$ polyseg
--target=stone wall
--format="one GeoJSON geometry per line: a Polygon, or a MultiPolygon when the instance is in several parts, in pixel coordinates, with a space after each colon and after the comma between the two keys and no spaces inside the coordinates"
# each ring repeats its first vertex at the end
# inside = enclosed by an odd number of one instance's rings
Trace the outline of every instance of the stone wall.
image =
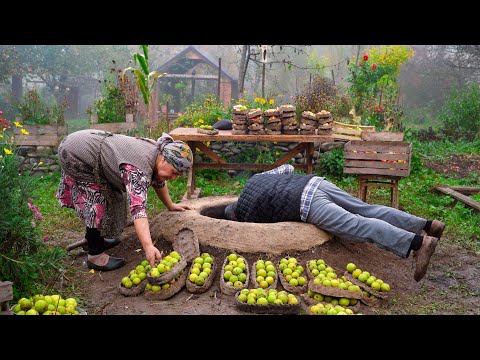
{"type": "Polygon", "coordinates": [[[50,146],[35,146],[19,146],[16,151],[17,151],[18,157],[21,162],[21,171],[32,171],[34,176],[40,176],[60,171],[60,166],[57,152],[58,148],[50,146]],[[42,165],[38,164],[42,163],[42,165]]]}

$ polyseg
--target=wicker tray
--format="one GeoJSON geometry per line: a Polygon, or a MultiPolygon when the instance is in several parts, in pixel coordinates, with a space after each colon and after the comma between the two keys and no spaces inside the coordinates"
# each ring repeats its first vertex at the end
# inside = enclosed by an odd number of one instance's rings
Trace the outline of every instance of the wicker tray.
{"type": "Polygon", "coordinates": [[[313,279],[308,282],[308,289],[312,291],[320,294],[329,296],[351,298],[361,300],[364,296],[361,291],[354,292],[334,287],[321,285],[319,284],[315,284],[313,279]]]}
{"type": "MultiPolygon", "coordinates": [[[[186,283],[186,288],[188,292],[195,294],[199,294],[204,292],[208,290],[212,284],[216,274],[216,267],[217,269],[215,262],[212,262],[211,272],[202,286],[199,286],[193,283],[189,280],[187,278],[186,283]]],[[[189,274],[193,266],[193,262],[188,273],[189,274]]],[[[211,256],[213,260],[215,260],[213,256],[211,256]]]]}
{"type": "Polygon", "coordinates": [[[178,252],[188,263],[200,256],[199,241],[197,236],[193,230],[187,227],[184,227],[178,231],[174,238],[172,246],[174,250],[178,252]]]}
{"type": "MultiPolygon", "coordinates": [[[[169,271],[162,274],[160,276],[154,277],[150,275],[150,272],[147,273],[147,282],[153,285],[161,285],[166,283],[173,279],[177,275],[184,269],[186,268],[187,264],[186,260],[182,257],[182,259],[173,266],[172,267],[169,271]]],[[[158,264],[156,261],[155,266],[158,264]]]]}
{"type": "MultiPolygon", "coordinates": [[[[260,288],[260,286],[258,282],[256,280],[256,266],[257,262],[254,262],[252,269],[250,272],[250,284],[251,282],[253,288],[260,288]]],[[[267,290],[271,289],[276,289],[278,281],[278,278],[279,276],[277,268],[274,265],[274,270],[276,274],[273,284],[270,285],[263,290],[269,291],[267,290]]]]}
{"type": "MultiPolygon", "coordinates": [[[[309,307],[315,305],[319,303],[321,303],[324,305],[328,304],[328,302],[320,301],[318,301],[308,296],[308,294],[302,294],[300,295],[305,302],[309,307]]],[[[345,308],[351,309],[354,313],[358,313],[359,312],[361,307],[360,302],[361,301],[357,301],[357,303],[353,306],[345,306],[339,305],[345,308]]]]}
{"type": "Polygon", "coordinates": [[[118,287],[121,294],[127,297],[132,297],[142,294],[145,289],[147,281],[144,281],[147,279],[144,279],[140,284],[132,286],[133,287],[129,289],[124,287],[120,282],[118,286],[118,287]]]}
{"type": "Polygon", "coordinates": [[[209,130],[205,129],[197,128],[197,132],[202,134],[213,135],[220,133],[218,129],[213,129],[209,130]]]}
{"type": "Polygon", "coordinates": [[[238,300],[238,296],[241,292],[239,290],[235,295],[235,305],[242,311],[253,313],[262,314],[297,314],[301,311],[300,301],[296,304],[267,304],[263,305],[257,304],[250,304],[244,303],[238,300]]]}
{"type": "MultiPolygon", "coordinates": [[[[360,281],[354,277],[347,271],[345,271],[344,276],[350,281],[361,288],[365,290],[369,293],[373,295],[378,298],[384,299],[387,298],[389,293],[376,291],[368,285],[367,284],[360,281]]],[[[372,276],[374,276],[373,273],[372,276]]]]}
{"type": "Polygon", "coordinates": [[[181,290],[185,286],[186,282],[187,275],[187,271],[184,272],[168,289],[164,290],[160,290],[159,292],[155,292],[148,290],[144,290],[144,297],[148,300],[165,300],[171,297],[181,290]]]}
{"type": "Polygon", "coordinates": [[[236,288],[232,286],[227,285],[224,279],[224,269],[226,265],[229,261],[227,255],[222,265],[220,277],[220,289],[223,294],[228,295],[234,295],[236,292],[248,287],[248,283],[250,278],[249,266],[247,261],[244,257],[237,254],[237,256],[243,258],[246,266],[245,271],[246,271],[246,275],[247,277],[243,287],[241,288],[236,288]]]}

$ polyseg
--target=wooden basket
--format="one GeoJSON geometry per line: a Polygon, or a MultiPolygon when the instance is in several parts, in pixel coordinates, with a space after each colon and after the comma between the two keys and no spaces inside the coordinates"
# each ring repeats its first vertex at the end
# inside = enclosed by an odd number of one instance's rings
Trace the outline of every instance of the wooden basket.
{"type": "Polygon", "coordinates": [[[246,259],[242,256],[241,256],[234,252],[231,252],[237,254],[237,256],[243,258],[246,266],[245,270],[246,272],[246,280],[243,287],[239,288],[236,288],[232,286],[227,285],[227,284],[224,279],[224,269],[226,265],[229,261],[227,255],[225,258],[224,263],[223,261],[220,277],[220,289],[223,294],[228,295],[234,295],[236,292],[248,287],[248,283],[250,278],[250,275],[248,263],[246,259]]]}
{"type": "Polygon", "coordinates": [[[300,302],[296,304],[273,304],[271,303],[262,305],[260,304],[249,304],[239,301],[238,298],[240,291],[235,294],[235,305],[242,311],[259,314],[298,314],[301,309],[300,302]]]}
{"type": "MultiPolygon", "coordinates": [[[[186,287],[187,291],[194,294],[198,294],[203,293],[208,290],[212,284],[215,277],[216,273],[217,266],[216,266],[215,262],[212,263],[211,272],[202,286],[199,286],[193,283],[188,279],[186,279],[186,287]]],[[[188,273],[188,275],[193,267],[193,262],[188,273]]],[[[213,256],[212,255],[212,259],[215,260],[213,256]]]]}
{"type": "Polygon", "coordinates": [[[140,284],[132,286],[133,287],[129,289],[124,287],[120,282],[118,286],[118,287],[121,294],[127,297],[132,297],[142,294],[145,289],[147,282],[145,278],[140,284]]]}
{"type": "Polygon", "coordinates": [[[165,300],[171,297],[180,291],[186,283],[187,271],[180,275],[180,276],[169,288],[165,290],[161,290],[158,292],[154,292],[150,290],[144,290],[144,297],[148,300],[165,300]]]}
{"type": "MultiPolygon", "coordinates": [[[[260,286],[258,282],[256,280],[256,266],[257,262],[254,262],[253,266],[250,272],[250,284],[251,282],[253,288],[260,288],[260,286]]],[[[276,289],[278,281],[278,278],[279,276],[277,268],[274,265],[274,270],[276,275],[273,283],[267,287],[263,289],[267,291],[270,289],[276,289]]]]}

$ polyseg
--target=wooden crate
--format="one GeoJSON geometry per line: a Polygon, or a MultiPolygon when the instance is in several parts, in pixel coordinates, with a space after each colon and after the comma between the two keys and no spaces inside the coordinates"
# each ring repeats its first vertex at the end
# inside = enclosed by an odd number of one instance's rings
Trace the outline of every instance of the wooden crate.
{"type": "Polygon", "coordinates": [[[0,282],[0,315],[11,315],[12,311],[10,310],[9,303],[13,298],[13,289],[12,285],[13,283],[9,281],[3,281],[5,282],[0,282]]]}
{"type": "Polygon", "coordinates": [[[400,141],[373,141],[351,140],[344,146],[344,174],[372,175],[379,175],[395,177],[407,177],[410,173],[410,168],[412,147],[411,143],[400,141]]]}

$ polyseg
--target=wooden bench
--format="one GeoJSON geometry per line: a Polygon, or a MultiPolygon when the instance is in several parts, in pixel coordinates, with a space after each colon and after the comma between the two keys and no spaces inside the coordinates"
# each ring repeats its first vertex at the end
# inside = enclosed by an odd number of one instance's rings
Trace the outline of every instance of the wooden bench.
{"type": "Polygon", "coordinates": [[[374,133],[362,133],[363,140],[352,140],[345,144],[344,151],[344,174],[355,174],[359,175],[359,192],[358,197],[366,203],[368,187],[375,187],[381,186],[390,188],[390,206],[395,208],[399,207],[398,183],[401,178],[409,176],[410,172],[410,168],[412,147],[411,143],[403,142],[403,133],[386,133],[378,132],[374,133]]]}
{"type": "Polygon", "coordinates": [[[10,308],[9,303],[13,298],[13,290],[12,285],[13,283],[9,281],[0,281],[0,315],[12,315],[13,313],[10,308]]]}

